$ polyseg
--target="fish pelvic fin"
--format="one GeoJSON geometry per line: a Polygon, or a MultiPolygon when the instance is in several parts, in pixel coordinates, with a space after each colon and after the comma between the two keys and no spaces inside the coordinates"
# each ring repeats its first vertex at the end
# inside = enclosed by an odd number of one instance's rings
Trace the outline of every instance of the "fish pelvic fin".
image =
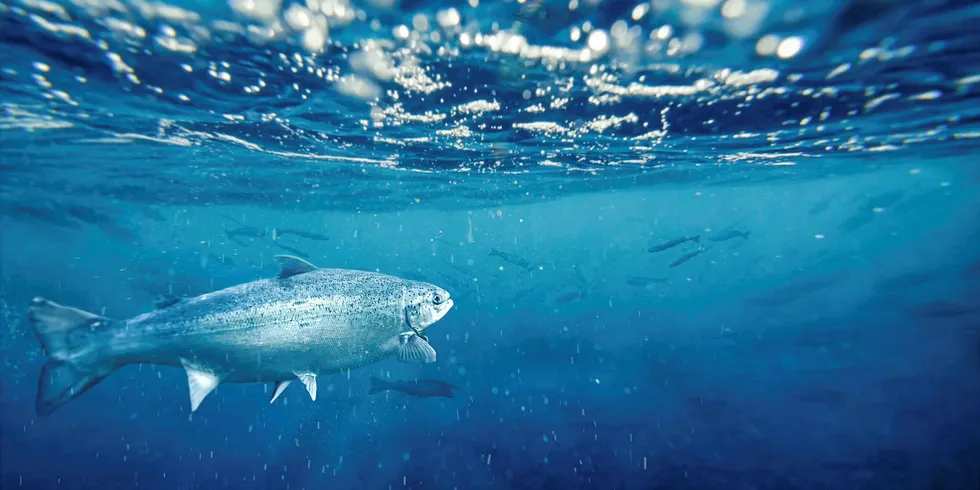
{"type": "Polygon", "coordinates": [[[279,396],[283,393],[293,380],[289,379],[290,380],[282,380],[275,383],[274,392],[270,400],[270,404],[274,403],[279,396]]]}
{"type": "Polygon", "coordinates": [[[386,382],[376,377],[372,376],[371,375],[370,380],[369,396],[375,394],[385,391],[389,388],[389,383],[386,382]]]}
{"type": "Polygon", "coordinates": [[[43,416],[48,415],[94,386],[114,371],[119,366],[108,352],[105,333],[115,321],[78,309],[60,305],[42,298],[33,298],[29,308],[29,317],[41,344],[49,360],[43,367],[38,380],[38,388],[35,406],[37,414],[43,416]]]}
{"type": "Polygon", "coordinates": [[[180,360],[185,369],[187,376],[191,407],[191,412],[196,411],[205,398],[220,384],[220,378],[213,373],[205,370],[196,365],[191,361],[184,359],[180,360]]]}
{"type": "Polygon", "coordinates": [[[396,351],[396,358],[400,361],[409,364],[418,364],[416,365],[430,364],[436,362],[437,358],[436,352],[427,341],[414,332],[404,332],[399,335],[399,344],[396,351]]]}

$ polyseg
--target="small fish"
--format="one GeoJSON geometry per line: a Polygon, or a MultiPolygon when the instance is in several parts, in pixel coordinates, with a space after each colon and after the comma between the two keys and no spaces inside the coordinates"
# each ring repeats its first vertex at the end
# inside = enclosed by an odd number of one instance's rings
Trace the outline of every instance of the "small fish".
{"type": "Polygon", "coordinates": [[[846,232],[852,232],[857,230],[872,222],[875,216],[875,212],[868,210],[861,210],[852,215],[846,220],[838,226],[838,230],[846,232]]]}
{"type": "Polygon", "coordinates": [[[266,236],[266,232],[250,226],[243,226],[232,230],[225,230],[226,236],[231,240],[238,236],[242,236],[252,238],[262,238],[266,236]]]}
{"type": "Polygon", "coordinates": [[[700,247],[698,250],[689,253],[682,256],[669,265],[669,268],[673,268],[678,266],[686,262],[700,254],[706,249],[700,247]]]}
{"type": "Polygon", "coordinates": [[[460,389],[452,384],[441,381],[428,379],[413,381],[385,381],[372,376],[370,379],[371,384],[369,392],[371,395],[386,391],[397,391],[411,396],[420,397],[438,397],[453,398],[454,394],[454,389],[460,389]]]}
{"type": "Polygon", "coordinates": [[[814,293],[827,288],[847,278],[849,273],[842,272],[826,274],[822,276],[806,279],[794,279],[787,285],[779,287],[771,291],[766,295],[747,300],[746,303],[756,306],[776,306],[789,304],[808,294],[814,293]]]}
{"type": "Polygon", "coordinates": [[[883,292],[893,292],[911,289],[926,283],[933,279],[936,275],[932,272],[911,272],[881,281],[875,285],[876,289],[883,292]]]}
{"type": "Polygon", "coordinates": [[[459,272],[468,278],[472,278],[475,277],[471,272],[454,263],[450,262],[446,264],[452,268],[459,272]]]}
{"type": "Polygon", "coordinates": [[[561,304],[565,304],[575,300],[581,299],[584,295],[578,291],[574,291],[562,295],[556,298],[554,302],[561,304]]]}
{"type": "Polygon", "coordinates": [[[229,236],[229,241],[238,245],[242,247],[247,247],[250,245],[237,239],[233,237],[229,236]]]}
{"type": "Polygon", "coordinates": [[[317,393],[317,377],[367,365],[394,355],[399,361],[412,364],[435,363],[436,353],[422,332],[443,318],[454,305],[447,291],[435,285],[372,272],[319,268],[297,257],[276,255],[280,270],[275,278],[261,279],[182,300],[163,299],[154,311],[125,320],[114,320],[39,298],[32,299],[29,318],[48,359],[39,376],[36,413],[46,416],[87,391],[117,369],[130,364],[152,364],[179,367],[186,371],[192,413],[220,383],[275,382],[271,403],[296,379],[300,380],[314,401],[317,393]]]}
{"type": "Polygon", "coordinates": [[[155,221],[162,222],[167,220],[160,212],[153,208],[147,206],[143,206],[141,210],[144,216],[155,221]]]}
{"type": "Polygon", "coordinates": [[[813,205],[809,212],[810,215],[815,215],[820,214],[827,210],[834,201],[835,196],[831,196],[824,199],[820,201],[813,205]]]}
{"type": "Polygon", "coordinates": [[[627,281],[628,284],[635,287],[642,288],[655,284],[661,284],[666,282],[666,278],[639,277],[635,276],[634,277],[630,277],[627,281]]]}
{"type": "Polygon", "coordinates": [[[700,235],[694,235],[696,236],[678,238],[662,244],[649,248],[648,251],[650,253],[654,253],[662,251],[669,249],[686,242],[691,241],[695,243],[700,243],[700,235]]]}
{"type": "Polygon", "coordinates": [[[278,228],[273,230],[274,239],[287,235],[293,235],[301,238],[319,241],[326,241],[330,238],[324,235],[300,230],[278,228]]]}
{"type": "Polygon", "coordinates": [[[495,249],[491,249],[489,255],[499,257],[505,261],[512,264],[530,271],[534,269],[534,266],[526,259],[517,255],[501,252],[495,249]]]}
{"type": "Polygon", "coordinates": [[[907,312],[915,316],[929,318],[954,318],[979,312],[976,307],[945,301],[935,301],[907,309],[907,312]]]}
{"type": "Polygon", "coordinates": [[[713,236],[709,236],[708,239],[714,242],[721,242],[729,240],[736,238],[748,239],[749,235],[752,231],[741,231],[734,229],[730,229],[713,236]]]}

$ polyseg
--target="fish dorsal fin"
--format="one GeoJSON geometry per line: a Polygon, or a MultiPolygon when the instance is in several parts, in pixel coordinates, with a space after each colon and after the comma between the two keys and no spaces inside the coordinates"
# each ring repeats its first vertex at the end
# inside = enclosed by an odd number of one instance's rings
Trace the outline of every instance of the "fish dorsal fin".
{"type": "Polygon", "coordinates": [[[181,359],[187,374],[192,413],[197,410],[203,400],[217,387],[220,382],[219,378],[215,374],[204,371],[194,366],[184,359],[181,359]]]}
{"type": "Polygon", "coordinates": [[[410,364],[430,364],[436,362],[436,352],[426,340],[413,332],[406,332],[399,335],[399,344],[396,351],[396,356],[399,361],[410,364]]]}
{"type": "Polygon", "coordinates": [[[298,257],[286,255],[278,255],[274,257],[278,261],[280,268],[278,278],[282,279],[309,272],[317,269],[317,267],[310,263],[298,257]]]}
{"type": "Polygon", "coordinates": [[[155,309],[164,309],[169,307],[183,300],[182,299],[173,295],[167,294],[161,294],[155,299],[154,304],[155,309]]]}
{"type": "Polygon", "coordinates": [[[312,400],[316,400],[317,389],[316,378],[317,375],[314,373],[295,373],[296,375],[304,385],[309,393],[312,400]]]}
{"type": "Polygon", "coordinates": [[[280,396],[293,380],[284,380],[276,382],[274,392],[270,400],[270,404],[274,403],[276,399],[280,396]]]}

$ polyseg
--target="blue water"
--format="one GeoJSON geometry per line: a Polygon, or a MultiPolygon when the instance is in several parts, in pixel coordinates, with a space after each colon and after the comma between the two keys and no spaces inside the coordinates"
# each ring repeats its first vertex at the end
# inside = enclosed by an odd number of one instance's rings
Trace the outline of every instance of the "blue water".
{"type": "Polygon", "coordinates": [[[977,2],[873,0],[716,0],[459,2],[204,0],[193,2],[3,0],[0,4],[0,302],[3,324],[0,412],[0,487],[78,489],[531,489],[980,489],[980,61],[977,2]],[[26,310],[36,295],[120,320],[150,310],[158,295],[192,296],[276,274],[275,254],[299,255],[319,266],[377,271],[439,285],[451,292],[456,307],[428,332],[439,361],[418,367],[391,360],[320,378],[316,402],[297,383],[270,405],[271,384],[224,384],[191,414],[186,376],[180,369],[147,365],[125,367],[48,417],[35,413],[38,375],[45,359],[26,310]],[[435,379],[460,387],[452,399],[368,393],[371,376],[392,380],[435,379]],[[659,252],[647,251],[676,238],[700,237],[659,252]]]}

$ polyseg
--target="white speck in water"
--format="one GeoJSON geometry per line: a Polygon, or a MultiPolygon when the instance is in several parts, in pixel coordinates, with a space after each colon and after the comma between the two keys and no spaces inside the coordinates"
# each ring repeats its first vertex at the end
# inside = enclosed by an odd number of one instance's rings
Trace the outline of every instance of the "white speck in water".
{"type": "Polygon", "coordinates": [[[782,59],[789,59],[794,57],[799,54],[803,47],[803,38],[796,36],[789,37],[781,41],[778,46],[776,52],[777,56],[782,59]]]}
{"type": "Polygon", "coordinates": [[[608,35],[602,30],[596,30],[590,34],[587,43],[590,50],[599,53],[603,53],[609,48],[609,42],[608,35]]]}

